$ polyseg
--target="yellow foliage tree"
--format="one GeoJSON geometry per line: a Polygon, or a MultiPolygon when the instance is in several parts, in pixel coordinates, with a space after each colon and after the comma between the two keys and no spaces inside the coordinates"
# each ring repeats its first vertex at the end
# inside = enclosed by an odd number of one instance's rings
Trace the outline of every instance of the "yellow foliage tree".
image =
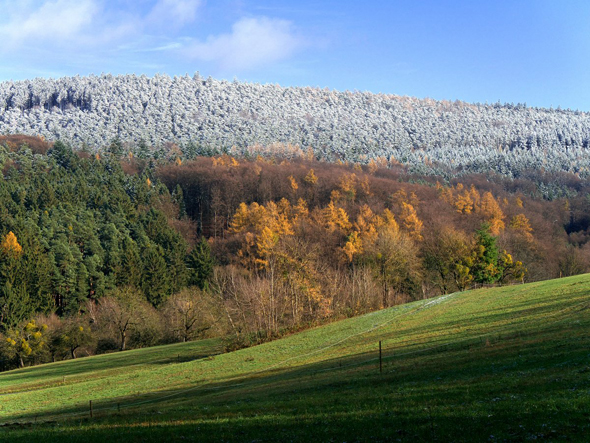
{"type": "Polygon", "coordinates": [[[395,204],[399,206],[402,206],[404,202],[407,202],[407,194],[405,190],[401,189],[397,191],[392,195],[391,194],[390,200],[395,204]]]}
{"type": "Polygon", "coordinates": [[[353,262],[354,255],[359,254],[363,252],[363,244],[358,231],[353,231],[348,237],[345,245],[342,249],[349,263],[353,262]]]}
{"type": "Polygon", "coordinates": [[[298,184],[295,178],[292,175],[288,177],[290,184],[292,192],[295,193],[298,189],[298,184]]]}
{"type": "Polygon", "coordinates": [[[480,203],[481,197],[474,185],[471,185],[469,193],[471,199],[473,203],[473,207],[476,212],[479,210],[480,203]]]}
{"type": "Polygon", "coordinates": [[[382,227],[393,237],[399,233],[399,225],[395,219],[394,215],[389,209],[385,209],[381,218],[382,222],[382,227]]]}
{"type": "Polygon", "coordinates": [[[373,212],[368,205],[364,204],[360,208],[355,224],[355,229],[360,232],[366,231],[369,227],[375,216],[373,212]]]}
{"type": "Polygon", "coordinates": [[[292,226],[289,220],[290,204],[283,198],[278,205],[271,201],[265,206],[257,206],[262,209],[261,211],[261,217],[254,222],[253,225],[256,230],[261,232],[264,228],[268,227],[275,233],[278,235],[293,235],[292,226]]]}
{"type": "Polygon", "coordinates": [[[5,236],[5,237],[1,245],[2,249],[5,254],[18,257],[22,254],[22,246],[18,242],[16,235],[11,231],[5,236]]]}
{"type": "Polygon", "coordinates": [[[347,231],[351,229],[352,226],[349,220],[348,215],[344,209],[335,206],[334,202],[331,201],[329,204],[322,212],[324,224],[329,231],[333,231],[339,229],[343,231],[347,231]]]}
{"type": "Polygon", "coordinates": [[[305,219],[309,216],[309,211],[307,203],[304,199],[300,198],[299,199],[297,203],[298,204],[293,207],[293,213],[294,221],[305,219]]]}
{"type": "Polygon", "coordinates": [[[388,167],[388,163],[387,159],[383,156],[378,156],[375,160],[375,162],[378,168],[382,168],[384,169],[388,167]]]}
{"type": "Polygon", "coordinates": [[[371,194],[369,181],[367,176],[366,176],[363,178],[364,179],[359,181],[359,185],[363,195],[366,196],[370,196],[371,194]]]}
{"type": "Polygon", "coordinates": [[[306,176],[305,176],[304,180],[307,184],[312,185],[312,186],[316,184],[318,180],[318,178],[315,174],[313,169],[310,169],[306,176]]]}
{"type": "Polygon", "coordinates": [[[527,240],[531,241],[533,238],[532,234],[533,230],[528,219],[525,215],[521,213],[513,217],[510,222],[509,225],[510,228],[524,236],[527,240]]]}
{"type": "Polygon", "coordinates": [[[411,204],[403,202],[402,207],[402,213],[401,217],[405,228],[408,232],[411,238],[420,242],[423,238],[421,234],[423,227],[423,223],[418,217],[415,208],[411,204]]]}
{"type": "MultiPolygon", "coordinates": [[[[474,202],[471,194],[469,190],[464,190],[462,193],[458,194],[454,202],[454,206],[457,212],[464,214],[469,214],[473,212],[474,208],[474,202]]],[[[462,189],[462,184],[461,187],[462,189]]]]}
{"type": "Polygon", "coordinates": [[[354,201],[356,197],[356,183],[357,179],[356,174],[352,173],[350,174],[345,174],[341,176],[339,186],[342,193],[348,200],[354,201]]]}
{"type": "Polygon", "coordinates": [[[369,244],[373,244],[377,237],[377,228],[383,224],[382,218],[375,215],[368,205],[365,204],[361,207],[354,226],[355,230],[360,234],[363,241],[369,244]]]}
{"type": "Polygon", "coordinates": [[[248,207],[246,203],[242,202],[234,214],[231,221],[230,226],[230,231],[236,233],[241,232],[245,230],[249,223],[249,211],[248,207]]]}
{"type": "Polygon", "coordinates": [[[278,241],[279,237],[268,227],[264,227],[262,231],[258,236],[256,240],[256,245],[258,254],[261,258],[260,262],[263,264],[266,264],[268,259],[278,241]]]}
{"type": "Polygon", "coordinates": [[[449,187],[448,187],[441,185],[437,180],[436,187],[436,188],[439,194],[439,198],[447,203],[451,205],[453,204],[453,190],[449,187]]]}
{"type": "Polygon", "coordinates": [[[378,169],[378,166],[375,160],[371,159],[368,164],[368,170],[369,174],[373,175],[378,169]]]}
{"type": "Polygon", "coordinates": [[[484,216],[486,220],[490,226],[490,233],[493,235],[497,235],[506,227],[503,220],[505,216],[500,207],[497,201],[491,192],[487,192],[482,196],[480,211],[484,216]]]}
{"type": "Polygon", "coordinates": [[[230,167],[234,168],[239,166],[239,162],[233,157],[226,154],[223,155],[219,157],[214,157],[212,158],[213,166],[215,167],[219,166],[230,167]]]}

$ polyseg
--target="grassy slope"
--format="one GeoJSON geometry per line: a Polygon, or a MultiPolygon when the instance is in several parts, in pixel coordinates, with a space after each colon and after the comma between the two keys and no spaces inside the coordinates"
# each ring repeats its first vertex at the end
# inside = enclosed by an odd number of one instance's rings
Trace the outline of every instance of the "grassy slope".
{"type": "Polygon", "coordinates": [[[161,441],[311,441],[421,440],[428,441],[497,441],[534,439],[587,441],[590,430],[590,275],[496,289],[478,290],[409,304],[332,324],[260,346],[226,354],[194,360],[197,356],[214,353],[219,343],[211,341],[142,350],[42,366],[0,374],[0,422],[25,423],[0,428],[0,440],[25,441],[41,438],[45,441],[161,441]],[[384,358],[383,374],[379,373],[377,354],[379,340],[383,340],[384,358]],[[88,400],[93,400],[94,419],[88,417],[88,400]]]}

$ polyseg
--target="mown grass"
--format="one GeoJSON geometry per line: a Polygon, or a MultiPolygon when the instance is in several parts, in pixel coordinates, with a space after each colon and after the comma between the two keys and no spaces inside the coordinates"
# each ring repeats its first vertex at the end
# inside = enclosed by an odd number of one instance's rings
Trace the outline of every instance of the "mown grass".
{"type": "Polygon", "coordinates": [[[590,426],[590,275],[537,283],[467,292],[409,304],[324,326],[263,345],[226,354],[214,355],[220,343],[208,341],[148,349],[59,363],[0,374],[0,422],[12,425],[0,427],[0,438],[9,441],[215,441],[413,441],[589,441],[590,426]],[[383,343],[383,373],[379,372],[378,341],[383,343]],[[93,400],[93,419],[89,417],[89,400],[93,400]]]}

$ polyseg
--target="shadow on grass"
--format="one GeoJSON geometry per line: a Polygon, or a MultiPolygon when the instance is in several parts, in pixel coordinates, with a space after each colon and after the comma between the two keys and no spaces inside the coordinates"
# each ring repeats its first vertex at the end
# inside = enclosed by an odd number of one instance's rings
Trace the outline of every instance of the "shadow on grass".
{"type": "MultiPolygon", "coordinates": [[[[557,409],[532,408],[529,397],[512,402],[504,391],[491,383],[482,383],[470,392],[462,385],[455,386],[405,383],[387,376],[365,376],[351,380],[331,380],[313,385],[275,387],[269,390],[226,392],[218,398],[203,399],[202,404],[189,407],[175,406],[176,410],[162,416],[158,415],[159,409],[148,408],[129,415],[113,415],[92,420],[86,418],[45,425],[31,425],[25,429],[15,427],[5,428],[5,437],[12,442],[31,441],[41,436],[43,441],[77,442],[98,441],[120,442],[139,441],[216,441],[497,441],[521,441],[537,439],[576,441],[587,441],[588,419],[580,405],[569,405],[561,390],[544,388],[537,394],[553,397],[557,409]]],[[[542,387],[536,384],[531,390],[542,387]]]]}
{"type": "Polygon", "coordinates": [[[426,351],[421,355],[388,357],[381,375],[376,352],[285,369],[279,369],[190,388],[129,397],[114,398],[94,404],[93,419],[89,419],[88,404],[67,408],[56,407],[40,416],[35,425],[35,413],[25,413],[12,418],[27,424],[1,428],[0,433],[10,437],[10,441],[29,441],[40,435],[44,441],[286,441],[479,441],[545,439],[550,440],[584,441],[590,431],[590,382],[587,355],[590,339],[569,344],[556,340],[563,329],[545,330],[531,341],[507,340],[490,346],[464,347],[426,351]],[[40,424],[41,419],[55,422],[40,424]]]}
{"type": "MultiPolygon", "coordinates": [[[[187,423],[163,423],[144,421],[138,426],[129,426],[114,423],[99,427],[83,423],[76,427],[61,428],[56,426],[43,428],[43,441],[78,442],[100,441],[117,442],[158,442],[167,441],[224,442],[314,442],[378,441],[425,442],[518,441],[537,440],[587,442],[582,429],[579,425],[548,425],[553,417],[547,412],[538,414],[539,423],[546,422],[547,426],[519,423],[508,410],[490,417],[475,416],[464,411],[447,415],[436,415],[436,410],[424,408],[411,415],[404,414],[398,415],[386,411],[364,410],[334,414],[309,414],[303,417],[293,414],[269,414],[265,416],[248,416],[203,420],[196,419],[187,423]]],[[[11,442],[29,442],[31,435],[37,428],[26,430],[15,430],[5,433],[11,442]]]]}

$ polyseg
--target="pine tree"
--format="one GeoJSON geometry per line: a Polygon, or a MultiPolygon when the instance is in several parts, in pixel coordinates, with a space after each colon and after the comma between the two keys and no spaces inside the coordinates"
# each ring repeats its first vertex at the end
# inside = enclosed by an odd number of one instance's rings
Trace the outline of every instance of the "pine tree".
{"type": "Polygon", "coordinates": [[[168,277],[168,272],[165,260],[163,254],[162,248],[158,246],[152,246],[147,248],[143,258],[142,289],[148,301],[154,306],[159,306],[170,294],[170,283],[168,277]]]}
{"type": "Polygon", "coordinates": [[[496,282],[501,277],[501,273],[498,267],[499,252],[496,243],[496,238],[491,235],[490,230],[490,224],[484,223],[476,233],[475,258],[472,272],[475,282],[484,284],[488,284],[496,282]]]}

